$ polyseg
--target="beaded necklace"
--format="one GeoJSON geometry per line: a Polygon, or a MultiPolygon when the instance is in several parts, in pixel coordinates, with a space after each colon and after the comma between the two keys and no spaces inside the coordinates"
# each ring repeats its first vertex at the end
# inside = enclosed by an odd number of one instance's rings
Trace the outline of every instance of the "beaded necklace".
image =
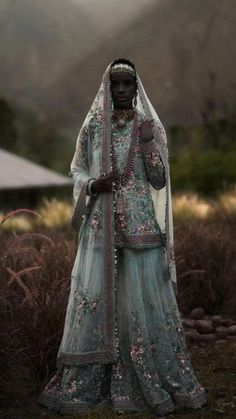
{"type": "Polygon", "coordinates": [[[115,183],[113,191],[115,193],[115,197],[116,213],[119,214],[124,214],[124,201],[122,191],[122,187],[126,185],[131,176],[133,172],[134,166],[134,161],[136,152],[135,150],[138,140],[138,131],[137,114],[135,113],[134,117],[134,121],[131,140],[130,145],[128,152],[127,161],[122,173],[120,173],[118,162],[115,152],[113,142],[111,148],[111,156],[112,168],[115,175],[115,183]]]}
{"type": "Polygon", "coordinates": [[[113,112],[112,116],[115,121],[117,122],[117,126],[118,128],[122,128],[125,127],[127,122],[132,120],[134,117],[135,113],[135,109],[114,109],[113,112]]]}

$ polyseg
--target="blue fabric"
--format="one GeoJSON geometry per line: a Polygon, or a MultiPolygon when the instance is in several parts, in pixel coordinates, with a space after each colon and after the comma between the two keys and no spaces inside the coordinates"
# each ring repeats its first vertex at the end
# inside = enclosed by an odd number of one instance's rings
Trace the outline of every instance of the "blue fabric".
{"type": "MultiPolygon", "coordinates": [[[[62,413],[84,410],[88,407],[94,407],[104,402],[111,403],[114,409],[139,411],[150,408],[158,413],[162,414],[172,410],[175,404],[190,407],[198,407],[206,402],[205,393],[194,374],[187,352],[181,323],[174,293],[166,270],[163,246],[150,249],[130,249],[124,248],[117,251],[117,280],[115,293],[116,297],[116,329],[117,359],[115,363],[109,365],[99,364],[84,366],[61,366],[40,397],[41,403],[52,407],[62,413]]],[[[91,336],[87,335],[87,341],[91,336]]]]}

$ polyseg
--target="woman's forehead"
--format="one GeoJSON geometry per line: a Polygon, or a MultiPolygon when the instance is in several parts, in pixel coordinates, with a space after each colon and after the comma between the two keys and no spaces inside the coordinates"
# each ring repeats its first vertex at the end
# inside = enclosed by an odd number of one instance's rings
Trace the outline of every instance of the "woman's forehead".
{"type": "Polygon", "coordinates": [[[112,74],[111,73],[110,79],[113,81],[118,81],[129,80],[133,81],[135,80],[133,76],[130,73],[126,72],[116,72],[112,74]]]}

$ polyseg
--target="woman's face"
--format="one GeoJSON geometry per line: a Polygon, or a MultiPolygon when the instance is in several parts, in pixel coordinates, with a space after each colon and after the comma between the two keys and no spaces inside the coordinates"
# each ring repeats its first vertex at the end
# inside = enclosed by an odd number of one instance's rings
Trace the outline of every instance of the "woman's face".
{"type": "Polygon", "coordinates": [[[120,109],[128,109],[132,108],[132,101],[135,96],[136,92],[136,83],[135,79],[131,74],[124,72],[117,72],[110,75],[111,85],[111,90],[112,100],[115,108],[120,109]]]}

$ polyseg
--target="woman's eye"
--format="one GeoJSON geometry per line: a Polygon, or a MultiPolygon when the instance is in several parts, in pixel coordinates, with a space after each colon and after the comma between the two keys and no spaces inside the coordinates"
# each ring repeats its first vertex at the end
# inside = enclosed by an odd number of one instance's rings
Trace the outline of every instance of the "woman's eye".
{"type": "Polygon", "coordinates": [[[132,82],[129,80],[128,80],[124,82],[124,85],[128,87],[132,85],[132,82]]]}

